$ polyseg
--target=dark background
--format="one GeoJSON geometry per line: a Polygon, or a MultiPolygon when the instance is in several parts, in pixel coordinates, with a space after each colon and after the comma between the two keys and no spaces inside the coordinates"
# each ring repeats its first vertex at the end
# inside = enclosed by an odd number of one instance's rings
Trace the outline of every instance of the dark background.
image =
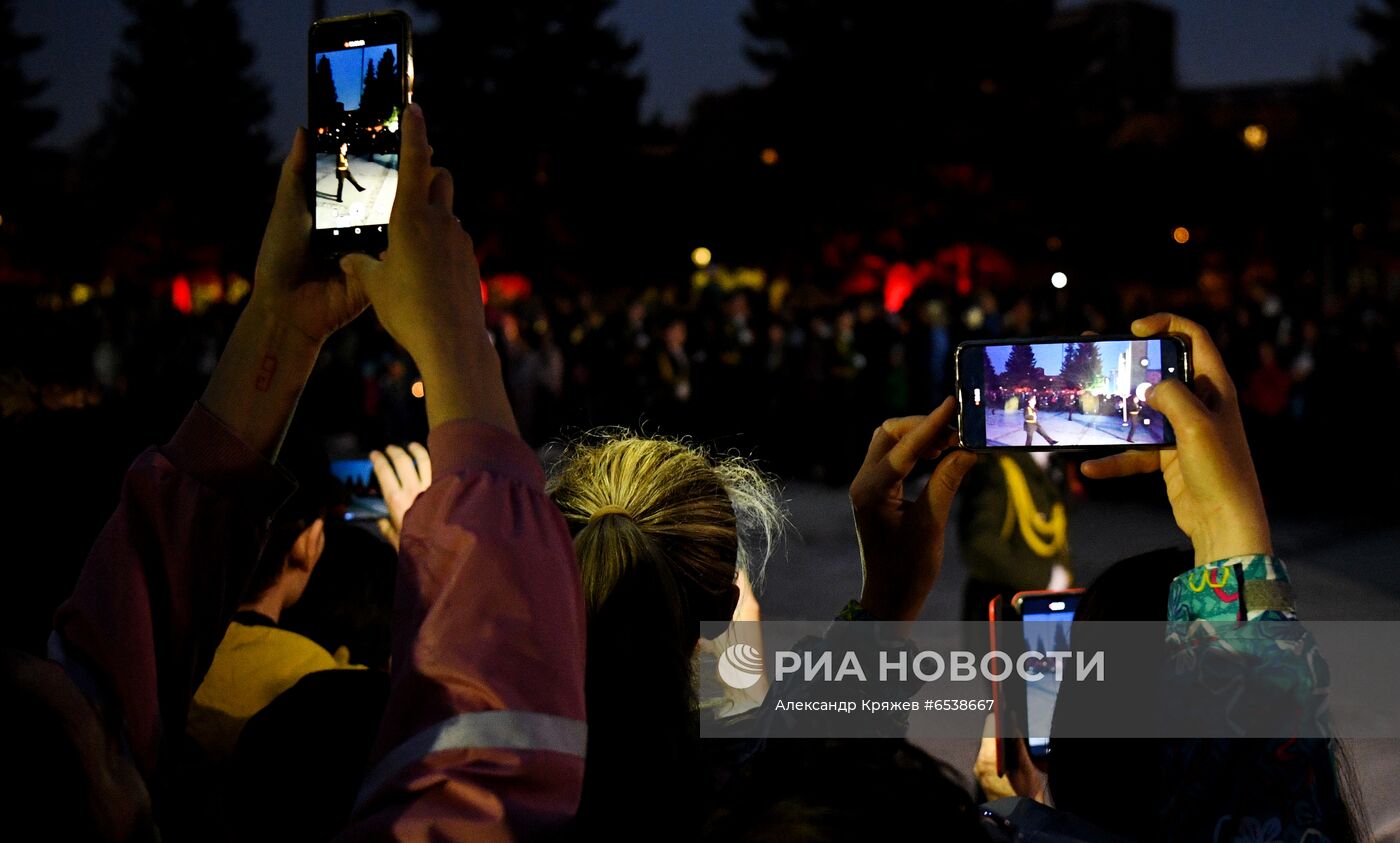
{"type": "MultiPolygon", "coordinates": [[[[886,416],[928,410],[951,386],[951,348],[962,339],[1125,330],[1131,317],[1168,307],[1202,320],[1222,347],[1244,397],[1252,444],[1274,512],[1378,513],[1391,502],[1371,490],[1397,470],[1390,420],[1397,412],[1400,203],[1397,199],[1400,2],[1205,4],[1003,2],[919,5],[838,0],[742,0],[713,4],[562,2],[471,4],[415,3],[418,87],[439,161],[456,173],[458,213],[475,238],[512,399],[533,445],[604,423],[688,436],[753,455],[786,480],[846,484],[874,425],[886,416]]],[[[39,630],[113,503],[123,468],[144,445],[167,437],[201,389],[247,294],[279,157],[303,112],[304,34],[314,4],[181,0],[0,2],[0,436],[16,495],[8,513],[28,551],[17,630],[39,630]]],[[[343,455],[427,435],[413,365],[368,315],[328,344],[302,404],[295,441],[343,455]]]]}

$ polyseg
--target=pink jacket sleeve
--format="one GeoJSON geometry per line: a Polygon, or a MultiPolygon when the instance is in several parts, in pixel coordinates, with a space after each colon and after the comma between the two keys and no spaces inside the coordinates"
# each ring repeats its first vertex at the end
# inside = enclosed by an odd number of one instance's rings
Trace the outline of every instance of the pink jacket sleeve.
{"type": "Polygon", "coordinates": [[[352,824],[343,836],[350,839],[507,839],[565,823],[575,812],[581,792],[586,736],[584,699],[585,613],[571,538],[560,514],[543,492],[543,473],[533,452],[519,438],[487,424],[456,421],[435,427],[429,438],[435,478],[404,518],[395,606],[391,695],[352,824]]]}
{"type": "Polygon", "coordinates": [[[124,721],[126,741],[139,769],[153,786],[169,771],[171,747],[183,733],[190,700],[210,663],[260,553],[271,516],[295,488],[291,478],[246,445],[203,407],[196,403],[168,445],[143,452],[126,472],[116,509],[90,551],[72,594],[56,613],[51,651],[76,677],[94,677],[98,689],[83,688],[118,710],[112,713],[124,721]]]}

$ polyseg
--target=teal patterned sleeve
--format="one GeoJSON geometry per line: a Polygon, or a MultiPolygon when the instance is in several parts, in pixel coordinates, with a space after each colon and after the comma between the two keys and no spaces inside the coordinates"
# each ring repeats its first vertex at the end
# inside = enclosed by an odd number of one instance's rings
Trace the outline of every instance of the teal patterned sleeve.
{"type": "Polygon", "coordinates": [[[1178,576],[1171,584],[1169,595],[1169,618],[1172,622],[1215,621],[1295,620],[1291,585],[1286,569],[1281,560],[1269,555],[1250,555],[1228,558],[1197,567],[1178,576]]]}
{"type": "Polygon", "coordinates": [[[1195,568],[1178,576],[1171,584],[1166,642],[1176,689],[1194,702],[1182,715],[1231,724],[1230,734],[1244,737],[1267,732],[1269,737],[1328,734],[1326,699],[1329,677],[1314,637],[1296,618],[1287,570],[1280,559],[1257,554],[1226,559],[1195,568]],[[1271,715],[1265,722],[1259,718],[1264,709],[1271,715]]]}
{"type": "Polygon", "coordinates": [[[1346,810],[1338,789],[1327,707],[1328,671],[1314,638],[1297,619],[1289,577],[1282,560],[1265,554],[1230,558],[1199,566],[1177,577],[1170,586],[1167,644],[1169,682],[1188,704],[1176,710],[1186,721],[1197,720],[1200,735],[1219,734],[1221,723],[1235,736],[1165,741],[1164,763],[1177,785],[1160,818],[1168,839],[1227,841],[1243,840],[1322,841],[1346,838],[1346,810]]]}

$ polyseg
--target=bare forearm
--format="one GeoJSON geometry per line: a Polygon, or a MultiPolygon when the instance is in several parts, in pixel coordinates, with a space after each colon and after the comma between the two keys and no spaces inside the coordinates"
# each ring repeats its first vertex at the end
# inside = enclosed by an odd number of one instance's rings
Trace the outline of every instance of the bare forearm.
{"type": "Polygon", "coordinates": [[[412,352],[423,378],[429,425],[433,429],[446,422],[459,419],[486,423],[519,435],[502,378],[500,360],[484,329],[467,338],[451,337],[424,346],[412,352]]]}
{"type": "Polygon", "coordinates": [[[202,397],[202,404],[249,446],[270,460],[275,460],[301,393],[316,361],[320,345],[270,311],[252,302],[241,316],[202,397]]]}

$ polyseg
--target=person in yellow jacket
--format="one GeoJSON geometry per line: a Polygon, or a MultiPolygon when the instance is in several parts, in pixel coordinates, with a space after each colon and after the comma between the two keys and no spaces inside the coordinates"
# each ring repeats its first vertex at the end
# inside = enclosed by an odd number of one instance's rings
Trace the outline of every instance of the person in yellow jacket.
{"type": "Polygon", "coordinates": [[[313,640],[278,626],[283,612],[298,602],[325,548],[325,524],[313,510],[310,514],[274,519],[272,533],[249,587],[192,702],[185,731],[199,747],[208,762],[217,765],[231,760],[239,736],[248,720],[309,673],[349,667],[349,653],[343,646],[335,655],[313,640]]]}
{"type": "Polygon", "coordinates": [[[349,169],[348,154],[348,144],[342,142],[338,148],[336,173],[337,179],[337,187],[336,202],[342,202],[344,182],[348,180],[360,193],[366,189],[358,183],[349,169]]]}
{"type": "Polygon", "coordinates": [[[1007,602],[1017,591],[1067,588],[1073,583],[1063,485],[1051,476],[1055,469],[1047,455],[1007,450],[979,461],[962,482],[958,529],[960,555],[968,569],[963,612],[964,620],[986,620],[989,600],[1000,593],[1007,602]]]}
{"type": "Polygon", "coordinates": [[[1025,446],[1030,447],[1033,443],[1033,435],[1038,434],[1045,440],[1047,444],[1053,446],[1057,444],[1057,440],[1048,435],[1040,425],[1038,418],[1037,399],[1032,392],[1027,398],[1023,406],[1023,419],[1026,436],[1025,446]]]}

